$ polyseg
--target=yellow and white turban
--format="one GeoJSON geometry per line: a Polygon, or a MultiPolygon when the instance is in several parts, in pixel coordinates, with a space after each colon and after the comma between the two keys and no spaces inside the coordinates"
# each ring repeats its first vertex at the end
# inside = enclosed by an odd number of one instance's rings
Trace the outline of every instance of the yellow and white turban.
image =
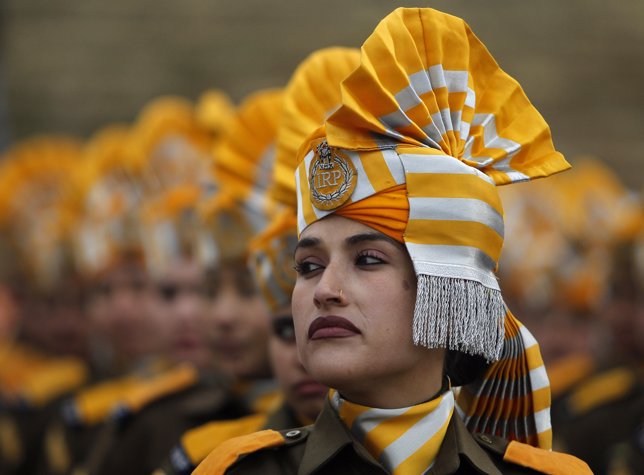
{"type": "Polygon", "coordinates": [[[326,48],[313,53],[298,66],[285,89],[277,141],[277,149],[268,194],[268,199],[284,207],[265,230],[251,242],[249,247],[251,267],[255,269],[259,286],[270,309],[274,312],[290,304],[296,277],[292,260],[297,241],[296,212],[297,197],[293,177],[297,150],[307,136],[323,124],[325,119],[340,105],[340,82],[359,65],[359,53],[357,49],[341,48],[326,48]]]}
{"type": "Polygon", "coordinates": [[[249,246],[250,264],[255,273],[258,284],[264,298],[269,307],[270,311],[274,313],[291,304],[291,298],[296,279],[296,275],[293,265],[293,254],[297,245],[296,220],[295,212],[286,208],[279,212],[272,222],[262,233],[252,240],[249,246]]]}
{"type": "Polygon", "coordinates": [[[142,253],[142,245],[140,239],[140,229],[137,215],[142,196],[142,183],[140,171],[132,160],[127,148],[131,130],[125,125],[113,124],[97,131],[89,140],[83,150],[83,161],[75,169],[71,175],[66,199],[71,203],[70,208],[74,210],[75,218],[73,228],[75,259],[80,272],[90,278],[94,278],[107,270],[123,258],[140,260],[142,253]]]}
{"type": "Polygon", "coordinates": [[[2,166],[0,170],[0,226],[17,251],[18,264],[32,280],[31,283],[43,290],[51,290],[65,273],[74,271],[71,255],[71,244],[67,226],[69,217],[63,199],[70,175],[79,164],[81,156],[81,143],[72,138],[61,136],[37,136],[26,140],[12,147],[2,158],[2,166]]]}
{"type": "Polygon", "coordinates": [[[319,50],[311,54],[297,67],[285,89],[281,120],[278,135],[275,162],[273,167],[272,182],[269,191],[271,198],[277,202],[296,210],[297,198],[293,175],[295,168],[295,159],[299,148],[307,137],[324,123],[324,121],[341,105],[340,82],[358,67],[360,59],[359,50],[351,48],[332,47],[319,50]]]}
{"type": "Polygon", "coordinates": [[[361,47],[361,65],[342,82],[342,105],[300,150],[296,174],[299,232],[317,220],[334,213],[360,221],[404,243],[412,259],[418,280],[413,336],[415,344],[431,348],[442,347],[500,362],[489,369],[483,381],[472,392],[477,403],[475,414],[470,412],[471,404],[460,410],[481,430],[533,443],[539,433],[539,446],[549,446],[548,383],[536,343],[505,307],[495,274],[504,238],[503,212],[496,186],[547,176],[570,168],[561,154],[554,149],[549,128],[516,81],[504,72],[463,20],[431,9],[399,9],[385,18],[361,47]],[[509,385],[518,392],[521,402],[488,383],[520,376],[509,385]],[[473,420],[482,413],[482,424],[473,420]]]}
{"type": "Polygon", "coordinates": [[[270,220],[276,210],[266,194],[275,155],[275,144],[281,111],[283,92],[278,89],[269,89],[254,93],[244,100],[237,110],[236,114],[229,122],[214,149],[214,156],[212,160],[212,171],[220,187],[219,191],[200,203],[199,212],[207,227],[206,231],[201,240],[203,249],[210,249],[212,264],[219,260],[241,259],[247,256],[249,242],[270,220]]]}

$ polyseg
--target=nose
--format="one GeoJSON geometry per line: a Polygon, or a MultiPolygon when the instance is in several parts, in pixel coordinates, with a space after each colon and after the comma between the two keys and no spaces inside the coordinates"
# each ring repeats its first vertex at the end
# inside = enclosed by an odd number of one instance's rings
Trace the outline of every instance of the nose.
{"type": "Polygon", "coordinates": [[[314,303],[317,308],[321,308],[325,306],[341,306],[346,305],[346,296],[343,287],[346,282],[343,270],[331,262],[324,270],[322,275],[316,284],[314,295],[314,303]]]}
{"type": "Polygon", "coordinates": [[[204,310],[204,303],[202,298],[197,295],[188,294],[180,297],[176,305],[176,315],[185,325],[193,324],[202,317],[204,310]]]}
{"type": "Polygon", "coordinates": [[[222,327],[231,327],[235,325],[239,318],[239,308],[243,304],[234,290],[226,288],[221,291],[213,301],[210,314],[211,314],[211,321],[216,325],[222,327]]]}

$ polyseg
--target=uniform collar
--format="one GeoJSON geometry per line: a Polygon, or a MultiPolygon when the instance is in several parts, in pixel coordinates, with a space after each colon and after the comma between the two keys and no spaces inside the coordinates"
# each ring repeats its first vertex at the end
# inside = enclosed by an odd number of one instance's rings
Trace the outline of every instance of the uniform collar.
{"type": "MultiPolygon", "coordinates": [[[[300,465],[298,475],[306,475],[314,473],[344,450],[353,450],[361,460],[373,468],[373,473],[385,473],[384,469],[350,433],[331,406],[327,398],[321,413],[310,433],[300,465]]],[[[491,459],[488,453],[479,446],[467,429],[456,412],[451,419],[444,440],[433,467],[428,474],[447,474],[456,472],[464,462],[480,473],[495,475],[502,475],[491,459]]]]}
{"type": "Polygon", "coordinates": [[[308,439],[303,457],[297,475],[307,475],[315,472],[350,445],[356,454],[367,463],[373,465],[374,473],[385,473],[381,466],[367,451],[360,443],[355,440],[330,404],[329,400],[325,397],[325,402],[321,413],[315,423],[308,439]]]}

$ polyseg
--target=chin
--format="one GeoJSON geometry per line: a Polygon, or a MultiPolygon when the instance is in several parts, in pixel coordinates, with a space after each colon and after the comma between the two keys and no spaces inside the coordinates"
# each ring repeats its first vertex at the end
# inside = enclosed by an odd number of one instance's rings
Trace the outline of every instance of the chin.
{"type": "Polygon", "coordinates": [[[331,388],[339,389],[348,385],[355,384],[356,379],[364,379],[366,373],[361,370],[362,366],[354,364],[351,358],[344,358],[337,354],[327,358],[317,354],[315,356],[308,359],[305,365],[305,367],[313,379],[331,388]]]}

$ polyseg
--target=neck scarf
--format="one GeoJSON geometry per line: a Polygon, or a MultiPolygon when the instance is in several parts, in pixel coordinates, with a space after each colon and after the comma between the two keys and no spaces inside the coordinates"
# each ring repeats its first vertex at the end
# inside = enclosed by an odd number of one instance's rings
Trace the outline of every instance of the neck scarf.
{"type": "Polygon", "coordinates": [[[442,443],[454,409],[454,394],[449,390],[429,401],[410,407],[391,409],[372,408],[356,404],[346,400],[336,391],[332,390],[329,395],[331,404],[350,431],[365,447],[373,457],[383,465],[387,471],[393,474],[423,474],[432,467],[442,443]]]}

